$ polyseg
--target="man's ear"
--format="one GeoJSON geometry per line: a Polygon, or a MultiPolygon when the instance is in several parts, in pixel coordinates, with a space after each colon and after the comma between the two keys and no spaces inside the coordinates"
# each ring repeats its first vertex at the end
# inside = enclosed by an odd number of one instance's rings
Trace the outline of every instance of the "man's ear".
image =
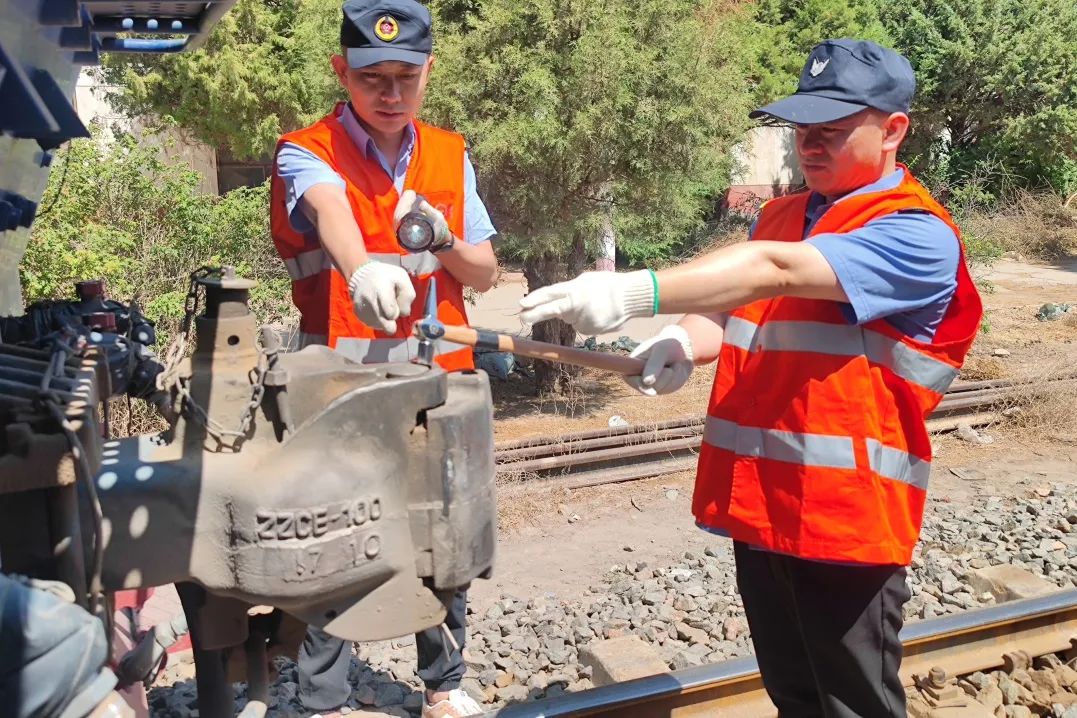
{"type": "Polygon", "coordinates": [[[883,150],[896,152],[907,135],[910,123],[908,115],[901,112],[896,112],[889,115],[885,120],[883,124],[883,150]]]}
{"type": "Polygon", "coordinates": [[[340,54],[333,54],[330,59],[331,65],[342,86],[347,87],[347,78],[348,64],[346,58],[340,54]]]}

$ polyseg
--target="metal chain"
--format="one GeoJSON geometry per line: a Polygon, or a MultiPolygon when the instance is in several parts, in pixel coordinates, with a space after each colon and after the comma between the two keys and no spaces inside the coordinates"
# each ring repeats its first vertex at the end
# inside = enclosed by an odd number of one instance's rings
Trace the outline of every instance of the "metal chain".
{"type": "Polygon", "coordinates": [[[184,303],[185,311],[180,330],[173,339],[164,357],[164,369],[156,376],[156,383],[158,390],[168,392],[177,385],[179,380],[178,373],[179,365],[186,356],[190,341],[191,330],[198,306],[198,280],[212,275],[216,271],[209,267],[202,267],[190,274],[188,291],[184,303]]]}
{"type": "Polygon", "coordinates": [[[202,267],[191,274],[189,288],[185,301],[185,312],[181,330],[173,340],[166,355],[165,368],[157,377],[157,388],[167,392],[175,389],[183,403],[183,408],[190,418],[197,420],[220,445],[226,445],[226,439],[244,439],[263,398],[268,367],[268,359],[264,349],[258,346],[258,363],[253,371],[251,395],[241,415],[237,429],[229,429],[211,417],[194,399],[189,388],[191,378],[179,376],[179,367],[190,345],[191,332],[199,301],[198,280],[220,272],[218,268],[202,267]]]}
{"type": "Polygon", "coordinates": [[[207,413],[193,398],[189,389],[190,378],[179,378],[176,385],[177,392],[184,402],[185,409],[191,409],[190,413],[218,443],[224,445],[226,439],[241,439],[245,437],[256,412],[260,406],[264,393],[264,384],[267,373],[268,363],[264,350],[259,349],[259,357],[257,367],[251,371],[254,373],[251,395],[241,415],[237,429],[228,429],[210,417],[207,413]]]}

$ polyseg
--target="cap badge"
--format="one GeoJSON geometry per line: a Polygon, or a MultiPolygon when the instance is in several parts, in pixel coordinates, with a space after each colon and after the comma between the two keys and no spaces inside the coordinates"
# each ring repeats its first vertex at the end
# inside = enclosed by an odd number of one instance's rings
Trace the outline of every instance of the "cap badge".
{"type": "Polygon", "coordinates": [[[816,77],[825,70],[830,61],[829,57],[824,60],[813,59],[809,72],[812,77],[816,77]]]}
{"type": "Polygon", "coordinates": [[[384,15],[379,18],[376,23],[374,29],[376,36],[383,41],[390,42],[397,38],[400,32],[400,28],[397,20],[390,15],[384,15]]]}

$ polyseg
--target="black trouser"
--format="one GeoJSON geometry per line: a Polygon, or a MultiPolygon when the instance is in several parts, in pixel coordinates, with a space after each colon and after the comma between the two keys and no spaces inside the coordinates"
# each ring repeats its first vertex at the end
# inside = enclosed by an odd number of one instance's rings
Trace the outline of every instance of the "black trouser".
{"type": "Polygon", "coordinates": [[[805,560],[754,549],[735,541],[734,551],[739,587],[765,688],[783,718],[877,718],[906,716],[905,696],[898,674],[902,652],[898,634],[903,622],[902,605],[910,598],[904,567],[836,564],[805,560]]]}
{"type": "MultiPolygon", "coordinates": [[[[348,681],[352,642],[334,637],[317,628],[310,627],[299,650],[297,663],[300,701],[308,709],[314,711],[331,711],[343,705],[351,695],[352,687],[348,681]]],[[[446,691],[458,688],[466,669],[462,654],[466,633],[466,588],[454,591],[434,592],[446,607],[447,613],[444,623],[449,629],[458,647],[454,648],[440,625],[415,634],[417,654],[418,676],[430,691],[446,691]]]]}

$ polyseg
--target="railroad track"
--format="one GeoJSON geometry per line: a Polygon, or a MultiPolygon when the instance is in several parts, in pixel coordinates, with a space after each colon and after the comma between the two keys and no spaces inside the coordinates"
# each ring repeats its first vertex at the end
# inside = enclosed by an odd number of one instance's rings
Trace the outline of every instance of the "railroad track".
{"type": "MultiPolygon", "coordinates": [[[[498,472],[502,477],[528,480],[539,479],[556,482],[559,487],[576,488],[647,478],[694,468],[704,426],[704,415],[696,415],[651,424],[603,429],[498,443],[495,448],[495,459],[498,472]]],[[[953,431],[960,425],[983,426],[997,419],[1002,404],[1016,393],[1044,395],[1077,384],[1077,377],[1068,377],[1033,382],[998,380],[955,383],[926,423],[931,432],[953,431]]]]}
{"type": "MultiPolygon", "coordinates": [[[[905,648],[901,674],[905,687],[914,686],[914,677],[924,678],[937,665],[953,676],[1005,667],[1007,656],[1021,650],[1033,657],[1077,649],[1077,590],[1069,590],[908,624],[900,634],[905,648]]],[[[754,657],[747,657],[624,682],[530,703],[513,705],[485,714],[488,718],[549,718],[583,716],[612,716],[638,718],[682,718],[698,716],[719,716],[723,718],[772,718],[778,714],[765,693],[754,657]]]]}

